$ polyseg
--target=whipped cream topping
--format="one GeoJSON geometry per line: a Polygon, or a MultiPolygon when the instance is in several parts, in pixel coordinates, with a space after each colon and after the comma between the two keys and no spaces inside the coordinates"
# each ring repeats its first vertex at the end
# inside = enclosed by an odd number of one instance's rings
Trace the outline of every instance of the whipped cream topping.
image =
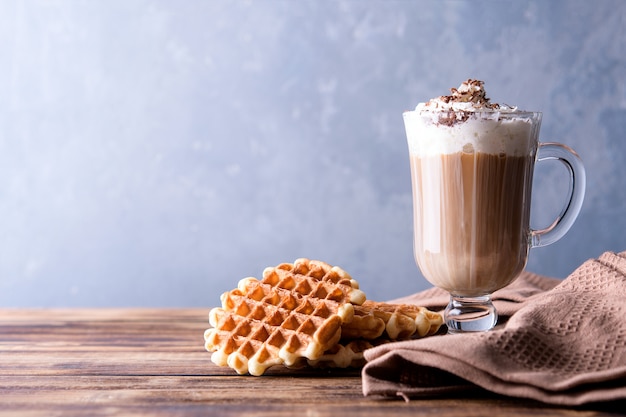
{"type": "Polygon", "coordinates": [[[410,153],[414,155],[429,156],[462,152],[481,152],[498,155],[528,155],[536,144],[536,133],[542,116],[538,113],[520,111],[515,107],[493,103],[487,98],[483,81],[468,79],[458,88],[452,88],[450,96],[442,96],[419,104],[414,111],[408,111],[403,114],[410,153]]]}
{"type": "Polygon", "coordinates": [[[462,152],[467,153],[478,152],[496,155],[524,156],[530,153],[535,144],[535,124],[532,116],[518,118],[512,114],[489,117],[469,117],[463,122],[448,124],[434,121],[424,113],[412,112],[407,112],[404,116],[407,137],[410,155],[419,156],[432,156],[462,152]]]}
{"type": "Polygon", "coordinates": [[[450,88],[451,94],[434,98],[426,102],[418,104],[415,111],[458,111],[465,112],[488,111],[499,111],[508,112],[517,111],[516,107],[495,103],[491,103],[484,88],[484,82],[479,80],[468,79],[457,88],[450,88]]]}

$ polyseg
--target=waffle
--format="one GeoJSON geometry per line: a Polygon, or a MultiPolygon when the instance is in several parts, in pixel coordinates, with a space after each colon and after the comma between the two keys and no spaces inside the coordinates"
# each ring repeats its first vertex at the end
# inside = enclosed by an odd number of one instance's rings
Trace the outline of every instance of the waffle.
{"type": "Polygon", "coordinates": [[[351,367],[356,368],[361,367],[365,364],[364,351],[377,345],[389,342],[388,340],[382,339],[370,340],[357,339],[344,342],[341,341],[330,349],[325,352],[321,357],[316,360],[306,360],[308,366],[319,368],[346,368],[351,367]]]}
{"type": "Polygon", "coordinates": [[[346,271],[323,262],[300,258],[294,262],[266,268],[261,280],[251,277],[240,280],[236,288],[221,295],[221,306],[209,310],[209,323],[213,326],[204,332],[205,348],[212,353],[211,360],[219,366],[229,366],[240,374],[262,375],[269,367],[280,365],[291,367],[311,366],[320,367],[336,367],[363,366],[363,350],[390,341],[435,334],[443,322],[441,315],[421,307],[399,304],[380,303],[367,300],[358,283],[346,271]]]}
{"type": "Polygon", "coordinates": [[[303,360],[316,360],[338,343],[341,336],[341,325],[352,320],[354,313],[353,302],[364,302],[365,296],[358,288],[358,283],[342,270],[321,262],[301,259],[292,264],[283,264],[273,268],[266,268],[261,281],[254,278],[247,278],[240,281],[237,289],[224,293],[221,298],[222,306],[211,310],[208,319],[212,327],[205,332],[205,348],[213,353],[210,359],[219,366],[229,366],[241,374],[262,375],[268,367],[280,364],[294,366],[303,360]]]}
{"type": "Polygon", "coordinates": [[[282,263],[275,267],[269,267],[264,269],[262,282],[280,288],[291,290],[303,295],[308,295],[315,298],[329,299],[341,302],[349,302],[355,305],[361,305],[366,299],[365,294],[359,290],[359,284],[345,271],[337,266],[333,266],[321,261],[310,260],[305,258],[299,258],[293,263],[282,263]]]}
{"type": "Polygon", "coordinates": [[[353,319],[349,322],[342,325],[342,335],[343,339],[360,338],[372,340],[382,337],[392,340],[404,340],[416,337],[423,337],[435,334],[444,322],[441,314],[416,305],[404,304],[392,304],[367,300],[362,305],[354,307],[355,311],[353,319]]]}

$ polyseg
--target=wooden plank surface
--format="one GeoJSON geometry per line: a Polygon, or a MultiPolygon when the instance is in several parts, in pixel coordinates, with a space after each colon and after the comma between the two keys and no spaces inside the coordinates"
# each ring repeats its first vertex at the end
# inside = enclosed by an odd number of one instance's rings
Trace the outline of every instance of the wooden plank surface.
{"type": "Polygon", "coordinates": [[[444,399],[426,399],[409,402],[362,397],[360,372],[356,370],[288,370],[273,367],[264,377],[238,376],[231,369],[214,366],[203,346],[203,333],[207,325],[208,309],[88,309],[24,310],[0,309],[0,416],[175,416],[179,415],[190,416],[282,416],[303,415],[314,416],[359,415],[363,416],[394,415],[481,416],[490,415],[523,416],[536,415],[563,416],[598,416],[621,415],[626,408],[626,403],[604,404],[580,408],[549,407],[532,401],[510,399],[486,394],[444,399]]]}

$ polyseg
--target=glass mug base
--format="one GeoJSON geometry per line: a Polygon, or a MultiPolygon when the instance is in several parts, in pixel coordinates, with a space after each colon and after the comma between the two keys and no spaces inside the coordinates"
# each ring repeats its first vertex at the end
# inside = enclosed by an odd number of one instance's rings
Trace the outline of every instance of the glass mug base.
{"type": "Polygon", "coordinates": [[[498,316],[495,308],[492,303],[490,295],[474,297],[468,297],[451,295],[450,301],[444,312],[444,320],[449,333],[481,332],[490,330],[496,325],[498,316]]]}

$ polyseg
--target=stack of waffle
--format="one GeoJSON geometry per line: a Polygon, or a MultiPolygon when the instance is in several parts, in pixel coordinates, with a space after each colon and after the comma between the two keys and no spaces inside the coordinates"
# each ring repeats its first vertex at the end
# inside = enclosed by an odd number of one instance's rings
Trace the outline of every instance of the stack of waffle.
{"type": "Polygon", "coordinates": [[[211,360],[217,365],[230,367],[240,374],[262,375],[268,368],[277,365],[290,367],[311,366],[346,367],[363,365],[363,350],[379,344],[431,335],[438,331],[443,322],[440,314],[415,305],[389,304],[367,300],[356,281],[341,268],[323,262],[301,258],[292,263],[286,263],[264,269],[262,279],[246,278],[240,281],[237,288],[221,295],[221,307],[213,308],[209,314],[210,327],[204,334],[205,348],[212,353],[211,360]]]}

